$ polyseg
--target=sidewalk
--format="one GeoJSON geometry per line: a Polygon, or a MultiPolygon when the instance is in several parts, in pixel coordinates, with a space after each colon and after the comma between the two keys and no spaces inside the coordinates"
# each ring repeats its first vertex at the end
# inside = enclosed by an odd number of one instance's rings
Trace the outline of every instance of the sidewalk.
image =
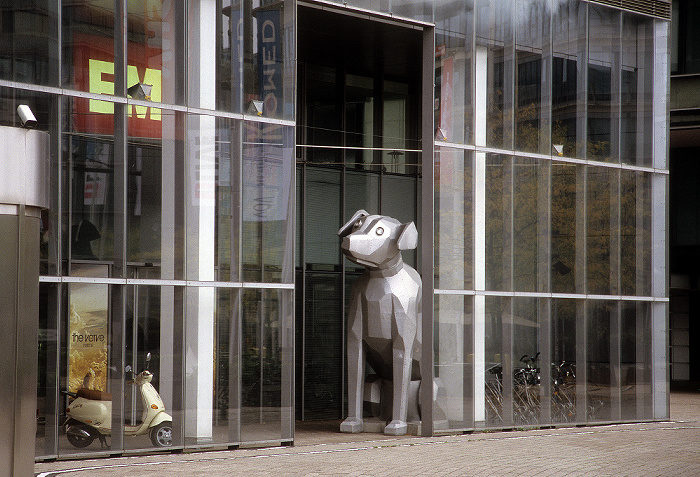
{"type": "Polygon", "coordinates": [[[123,476],[283,475],[296,476],[321,475],[347,475],[351,476],[376,475],[459,475],[498,476],[509,475],[604,476],[608,475],[661,476],[674,475],[683,476],[700,475],[700,393],[671,393],[671,421],[666,422],[485,433],[427,438],[409,437],[394,437],[372,434],[340,434],[333,423],[304,424],[297,430],[294,447],[283,447],[183,454],[172,454],[92,460],[37,463],[34,471],[41,477],[88,476],[114,477],[123,476]]]}

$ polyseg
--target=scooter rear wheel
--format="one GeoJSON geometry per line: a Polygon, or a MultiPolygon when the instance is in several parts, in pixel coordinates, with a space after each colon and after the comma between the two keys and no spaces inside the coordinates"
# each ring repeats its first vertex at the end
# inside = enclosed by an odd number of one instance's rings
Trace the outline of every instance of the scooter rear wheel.
{"type": "Polygon", "coordinates": [[[159,447],[165,447],[172,446],[172,421],[164,421],[154,427],[150,431],[150,438],[154,446],[159,447]]]}
{"type": "Polygon", "coordinates": [[[66,436],[68,440],[74,447],[79,448],[84,448],[88,446],[92,443],[95,438],[90,427],[86,425],[82,424],[75,424],[70,426],[66,430],[66,436]],[[86,432],[90,437],[85,436],[82,431],[86,432]],[[72,430],[78,432],[71,432],[72,430]]]}

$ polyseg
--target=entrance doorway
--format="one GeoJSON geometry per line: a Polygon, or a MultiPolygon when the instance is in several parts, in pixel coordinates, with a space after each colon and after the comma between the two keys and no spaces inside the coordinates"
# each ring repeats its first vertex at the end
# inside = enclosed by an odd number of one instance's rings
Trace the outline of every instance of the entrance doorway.
{"type": "MultiPolygon", "coordinates": [[[[345,313],[347,298],[353,282],[362,269],[342,257],[336,231],[358,209],[389,215],[401,221],[419,221],[421,158],[421,119],[423,31],[414,25],[374,18],[366,14],[339,12],[300,2],[298,9],[297,189],[296,362],[296,418],[302,420],[341,419],[346,410],[345,313]]],[[[416,251],[403,254],[407,263],[416,267],[416,251]]]]}

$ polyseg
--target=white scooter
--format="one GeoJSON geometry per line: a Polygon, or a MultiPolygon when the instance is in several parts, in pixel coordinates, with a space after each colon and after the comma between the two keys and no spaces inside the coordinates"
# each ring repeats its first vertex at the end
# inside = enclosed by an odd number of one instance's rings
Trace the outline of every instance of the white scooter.
{"type": "MultiPolygon", "coordinates": [[[[69,396],[74,398],[66,410],[68,419],[65,424],[68,441],[77,448],[83,448],[89,446],[96,438],[100,440],[102,446],[106,447],[105,436],[111,435],[112,406],[112,394],[101,391],[86,389],[80,389],[77,393],[65,392],[69,396]]],[[[133,425],[125,424],[124,429],[124,435],[136,436],[149,433],[152,444],[157,447],[166,447],[172,445],[172,417],[166,413],[163,402],[157,391],[151,383],[153,375],[148,369],[150,358],[150,353],[146,357],[147,369],[136,375],[130,383],[138,387],[140,391],[144,410],[141,421],[133,425]]],[[[126,372],[134,373],[128,365],[126,372]]]]}

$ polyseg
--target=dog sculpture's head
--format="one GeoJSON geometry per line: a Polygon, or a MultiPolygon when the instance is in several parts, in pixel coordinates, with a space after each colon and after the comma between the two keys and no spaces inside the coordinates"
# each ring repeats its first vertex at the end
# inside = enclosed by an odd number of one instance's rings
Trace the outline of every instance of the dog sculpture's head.
{"type": "Polygon", "coordinates": [[[342,239],[341,249],[350,260],[361,265],[372,268],[384,268],[398,256],[402,250],[416,249],[418,235],[414,222],[403,224],[393,218],[381,215],[371,215],[364,210],[358,210],[347,223],[340,228],[338,234],[342,239]]]}

